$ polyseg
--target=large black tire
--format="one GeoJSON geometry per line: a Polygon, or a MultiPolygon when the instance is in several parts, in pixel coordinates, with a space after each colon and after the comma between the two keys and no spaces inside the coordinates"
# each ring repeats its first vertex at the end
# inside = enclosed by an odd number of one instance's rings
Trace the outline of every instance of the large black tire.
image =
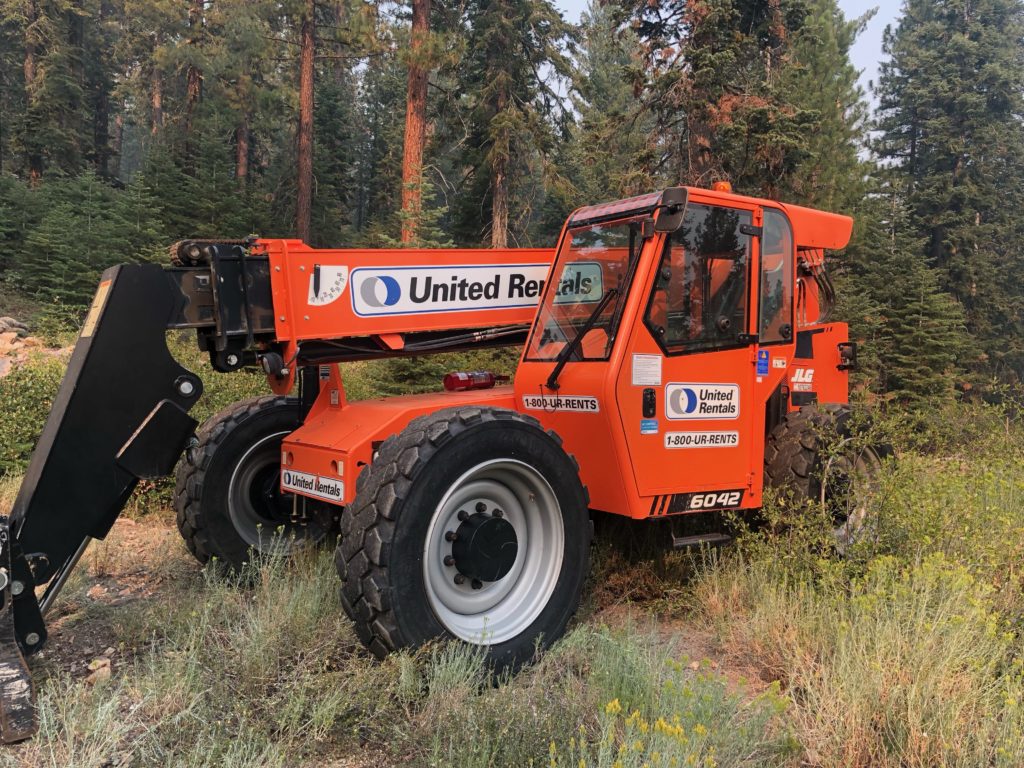
{"type": "Polygon", "coordinates": [[[852,440],[851,412],[848,406],[836,404],[806,406],[787,414],[768,436],[765,453],[765,485],[797,498],[823,504],[831,517],[836,547],[842,552],[865,534],[866,510],[857,495],[864,489],[855,487],[855,483],[869,483],[876,478],[884,458],[891,453],[891,448],[883,445],[866,445],[860,440],[852,440]]]}
{"type": "Polygon", "coordinates": [[[298,548],[322,542],[332,530],[332,506],[324,502],[304,501],[309,523],[298,525],[291,523],[293,495],[280,492],[279,481],[281,439],[300,425],[298,402],[293,398],[266,396],[238,402],[207,420],[198,431],[198,443],[186,451],[176,470],[175,504],[178,528],[190,552],[203,564],[214,558],[236,571],[249,561],[252,549],[265,553],[290,554],[298,548]]]}
{"type": "Polygon", "coordinates": [[[371,465],[358,477],[356,498],[341,516],[342,536],[334,558],[342,581],[341,602],[365,645],[379,658],[396,649],[418,646],[436,638],[455,638],[486,647],[489,661],[497,668],[514,668],[530,659],[538,646],[546,646],[561,636],[578,606],[588,567],[591,532],[586,491],[580,481],[576,461],[561,448],[561,440],[530,417],[509,410],[480,407],[450,408],[414,419],[401,433],[386,440],[371,465]],[[492,531],[514,529],[516,564],[503,574],[500,568],[479,578],[475,575],[497,562],[486,558],[498,550],[469,549],[474,530],[488,520],[492,531]],[[478,599],[485,609],[481,613],[460,607],[478,599]],[[518,542],[525,531],[532,537],[520,552],[518,542]],[[444,537],[453,532],[459,541],[444,537]]]}

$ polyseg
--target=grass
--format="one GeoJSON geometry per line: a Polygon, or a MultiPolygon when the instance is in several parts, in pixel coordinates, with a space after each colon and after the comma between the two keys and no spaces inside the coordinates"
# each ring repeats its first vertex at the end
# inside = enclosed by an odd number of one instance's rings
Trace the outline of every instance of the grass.
{"type": "Polygon", "coordinates": [[[46,668],[39,695],[41,727],[38,737],[17,750],[0,753],[0,764],[43,766],[161,765],[295,766],[321,764],[333,755],[374,751],[376,764],[487,766],[567,764],[564,759],[611,766],[621,750],[628,766],[651,754],[696,758],[698,765],[784,765],[797,749],[784,720],[788,702],[776,689],[751,699],[706,666],[694,669],[651,629],[581,625],[538,662],[516,677],[494,678],[478,653],[461,645],[443,644],[393,656],[383,664],[371,660],[358,644],[336,603],[336,580],[329,553],[313,554],[291,563],[265,558],[239,580],[197,573],[177,585],[171,599],[121,606],[117,645],[136,652],[109,682],[93,684],[46,668]],[[678,728],[692,735],[681,742],[678,728]]]}

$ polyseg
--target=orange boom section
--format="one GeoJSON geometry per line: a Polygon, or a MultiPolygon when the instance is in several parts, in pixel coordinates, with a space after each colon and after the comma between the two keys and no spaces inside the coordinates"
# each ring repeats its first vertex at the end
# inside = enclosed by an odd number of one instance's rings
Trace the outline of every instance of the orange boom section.
{"type": "Polygon", "coordinates": [[[297,240],[260,240],[259,244],[269,255],[277,340],[296,342],[357,336],[383,336],[418,331],[435,331],[519,325],[532,321],[555,252],[551,249],[314,249],[297,240]]]}

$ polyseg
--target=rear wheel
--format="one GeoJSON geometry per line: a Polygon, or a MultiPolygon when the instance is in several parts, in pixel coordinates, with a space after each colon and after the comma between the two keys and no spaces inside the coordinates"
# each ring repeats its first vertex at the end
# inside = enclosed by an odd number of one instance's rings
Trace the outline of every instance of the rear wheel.
{"type": "Polygon", "coordinates": [[[791,492],[796,498],[806,498],[823,507],[831,519],[836,547],[841,553],[869,533],[868,494],[875,484],[884,458],[892,452],[888,446],[867,444],[852,434],[850,408],[839,405],[806,406],[787,414],[768,437],[765,455],[765,483],[778,490],[791,492]]]}
{"type": "Polygon", "coordinates": [[[215,557],[236,570],[248,561],[252,549],[262,553],[289,555],[299,548],[324,541],[331,529],[333,509],[328,503],[299,498],[297,515],[294,495],[280,491],[279,475],[282,439],[300,425],[297,400],[290,398],[268,396],[239,402],[210,418],[198,432],[198,444],[186,452],[177,469],[175,497],[178,527],[190,552],[203,564],[215,557]]]}
{"type": "Polygon", "coordinates": [[[504,409],[467,407],[446,410],[413,420],[405,430],[385,442],[373,464],[364,471],[355,500],[342,514],[342,538],[336,554],[342,603],[363,642],[378,656],[444,636],[487,647],[490,659],[500,667],[515,666],[529,659],[538,644],[546,645],[559,637],[577,608],[588,563],[591,531],[586,498],[574,460],[563,451],[556,435],[545,432],[535,420],[504,409]]]}

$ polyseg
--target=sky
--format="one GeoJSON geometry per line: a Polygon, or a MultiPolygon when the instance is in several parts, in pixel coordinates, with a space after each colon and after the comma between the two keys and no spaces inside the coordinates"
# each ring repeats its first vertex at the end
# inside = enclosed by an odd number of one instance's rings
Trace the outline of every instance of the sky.
{"type": "MultiPolygon", "coordinates": [[[[871,99],[868,89],[868,82],[877,79],[878,64],[882,57],[882,36],[886,26],[895,22],[903,3],[896,0],[839,0],[839,6],[848,18],[857,18],[873,8],[878,8],[877,12],[856,42],[851,52],[851,57],[855,66],[861,71],[861,83],[871,99]]],[[[570,21],[576,22],[588,4],[588,0],[555,0],[556,6],[560,8],[570,21]]]]}

